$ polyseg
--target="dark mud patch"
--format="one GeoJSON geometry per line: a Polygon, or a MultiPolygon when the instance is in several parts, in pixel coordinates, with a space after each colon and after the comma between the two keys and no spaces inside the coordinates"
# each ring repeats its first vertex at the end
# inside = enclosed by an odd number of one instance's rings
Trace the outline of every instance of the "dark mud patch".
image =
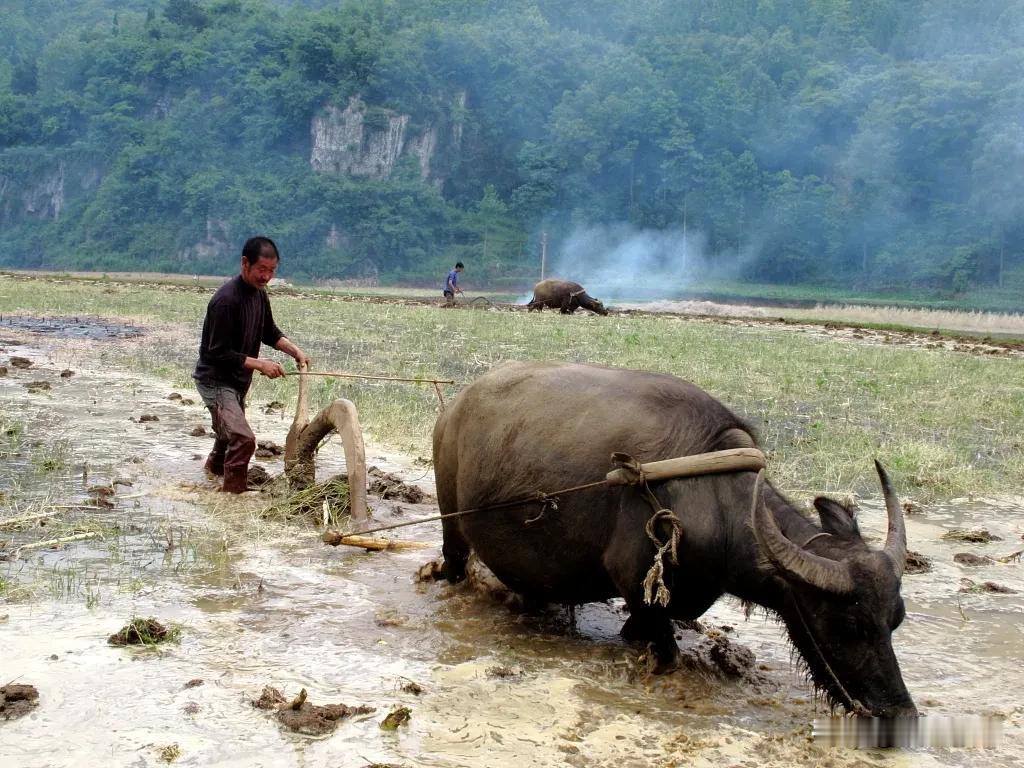
{"type": "Polygon", "coordinates": [[[59,337],[83,339],[124,339],[141,337],[145,332],[140,328],[129,324],[112,322],[94,318],[72,317],[2,317],[0,321],[0,327],[59,337]]]}
{"type": "Polygon", "coordinates": [[[979,556],[972,553],[965,552],[955,554],[953,559],[957,564],[974,567],[993,564],[995,561],[991,558],[987,556],[979,556]]]}
{"type": "Polygon", "coordinates": [[[5,366],[0,366],[0,377],[4,377],[7,376],[8,372],[8,368],[5,366]]]}
{"type": "Polygon", "coordinates": [[[351,716],[372,713],[376,709],[368,706],[352,707],[342,704],[315,705],[307,700],[307,693],[304,688],[293,701],[289,702],[279,690],[268,685],[263,690],[259,699],[253,700],[252,705],[257,709],[275,711],[276,718],[283,726],[295,732],[312,736],[322,736],[334,731],[341,720],[351,716]]]}
{"type": "Polygon", "coordinates": [[[35,380],[23,384],[24,387],[31,393],[47,392],[51,390],[52,386],[49,382],[40,380],[35,380]]]}
{"type": "Polygon", "coordinates": [[[197,437],[201,437],[207,435],[206,428],[200,425],[193,428],[189,433],[190,436],[197,437]]]}
{"type": "Polygon", "coordinates": [[[279,401],[272,401],[265,406],[264,409],[265,414],[269,415],[278,414],[283,414],[286,407],[284,403],[279,401]]]}
{"type": "Polygon", "coordinates": [[[38,706],[39,693],[33,685],[11,683],[0,688],[0,717],[4,720],[11,720],[24,716],[38,706]]]}
{"type": "Polygon", "coordinates": [[[920,553],[908,550],[906,558],[906,567],[905,572],[908,574],[917,574],[930,572],[932,567],[931,562],[927,557],[920,553]]]}
{"type": "Polygon", "coordinates": [[[988,543],[994,541],[1002,541],[1001,537],[992,534],[986,530],[982,529],[952,529],[941,536],[942,540],[970,543],[988,543]]]}
{"type": "Polygon", "coordinates": [[[26,369],[32,366],[34,364],[30,359],[18,356],[11,356],[9,360],[11,366],[20,369],[26,369]]]}
{"type": "Polygon", "coordinates": [[[138,417],[138,423],[144,423],[157,422],[160,420],[158,416],[154,414],[143,414],[138,417]]]}
{"type": "Polygon", "coordinates": [[[1001,594],[1010,595],[1017,594],[1017,590],[999,584],[991,581],[986,581],[980,584],[966,578],[961,580],[961,587],[958,592],[965,593],[980,593],[1001,594]]]}
{"type": "Polygon", "coordinates": [[[422,502],[427,498],[427,494],[420,488],[406,483],[397,475],[382,470],[375,466],[371,466],[367,471],[369,478],[369,489],[371,493],[378,495],[381,499],[396,500],[417,504],[422,502]]]}
{"type": "Polygon", "coordinates": [[[108,643],[114,646],[141,645],[151,646],[176,640],[180,636],[180,631],[173,627],[169,628],[153,618],[135,618],[117,632],[109,636],[108,643]]]}
{"type": "Polygon", "coordinates": [[[60,372],[59,377],[65,379],[73,377],[76,373],[70,369],[65,369],[60,372]]]}

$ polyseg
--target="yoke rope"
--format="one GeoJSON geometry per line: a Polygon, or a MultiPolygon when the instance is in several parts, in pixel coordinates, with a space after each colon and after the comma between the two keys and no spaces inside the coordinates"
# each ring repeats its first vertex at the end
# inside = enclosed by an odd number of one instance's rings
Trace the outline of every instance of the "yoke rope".
{"type": "MultiPolygon", "coordinates": [[[[527,527],[541,520],[548,510],[558,511],[558,499],[563,495],[598,487],[637,485],[654,512],[653,521],[668,521],[673,530],[667,543],[671,547],[663,551],[664,544],[658,538],[650,520],[648,534],[658,550],[652,570],[656,571],[653,582],[665,587],[660,575],[663,571],[662,557],[667,553],[671,555],[672,563],[676,562],[678,543],[682,529],[681,521],[669,510],[664,509],[650,488],[642,464],[630,455],[623,453],[612,453],[612,463],[618,473],[612,472],[603,479],[550,492],[539,491],[511,500],[369,529],[352,533],[366,534],[387,531],[402,527],[456,518],[475,513],[535,503],[542,504],[538,514],[523,521],[527,527]]],[[[663,468],[659,469],[657,480],[733,471],[744,471],[751,468],[748,462],[741,466],[717,466],[703,471],[666,475],[663,468]]],[[[723,451],[700,455],[705,457],[730,451],[723,451]]],[[[652,466],[656,467],[667,462],[655,462],[652,466]]]]}
{"type": "Polygon", "coordinates": [[[645,525],[646,534],[656,548],[653,563],[643,581],[644,601],[648,606],[654,603],[667,607],[671,599],[671,593],[664,581],[665,559],[667,555],[670,565],[678,565],[678,546],[682,532],[682,523],[672,510],[664,508],[649,486],[641,463],[631,456],[623,453],[613,453],[612,462],[615,467],[623,471],[627,478],[627,484],[639,486],[644,497],[654,512],[645,525]],[[657,527],[659,522],[667,522],[671,528],[671,532],[663,543],[658,536],[657,527]]]}

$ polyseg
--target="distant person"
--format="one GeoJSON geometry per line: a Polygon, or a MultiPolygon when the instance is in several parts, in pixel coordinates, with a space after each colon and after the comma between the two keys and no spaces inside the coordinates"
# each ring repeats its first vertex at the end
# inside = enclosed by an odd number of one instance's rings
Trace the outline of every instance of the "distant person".
{"type": "Polygon", "coordinates": [[[260,344],[265,344],[292,356],[300,368],[309,364],[310,359],[300,348],[284,336],[273,320],[269,298],[265,289],[279,265],[280,257],[275,243],[267,237],[252,237],[243,245],[240,274],[223,285],[210,300],[204,321],[198,362],[193,375],[199,393],[210,411],[216,439],[205,465],[207,472],[223,478],[222,492],[241,493],[247,489],[248,464],[256,448],[256,438],[245,417],[245,397],[251,384],[253,370],[273,379],[286,375],[279,362],[259,358],[260,344]]]}
{"type": "Polygon", "coordinates": [[[443,291],[444,296],[447,304],[450,305],[454,303],[454,297],[456,293],[464,293],[462,289],[458,287],[458,276],[464,269],[464,264],[460,261],[455,264],[453,269],[449,271],[443,291]]]}

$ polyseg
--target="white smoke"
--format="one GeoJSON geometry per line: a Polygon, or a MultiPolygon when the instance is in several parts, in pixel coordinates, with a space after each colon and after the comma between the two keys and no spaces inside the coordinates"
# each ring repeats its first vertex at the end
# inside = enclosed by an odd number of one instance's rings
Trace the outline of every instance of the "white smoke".
{"type": "Polygon", "coordinates": [[[639,230],[629,224],[614,224],[577,229],[564,242],[548,276],[578,282],[592,295],[607,303],[611,300],[639,300],[677,297],[694,283],[707,276],[709,265],[705,256],[705,238],[698,232],[691,230],[684,232],[682,228],[667,230],[639,230]]]}

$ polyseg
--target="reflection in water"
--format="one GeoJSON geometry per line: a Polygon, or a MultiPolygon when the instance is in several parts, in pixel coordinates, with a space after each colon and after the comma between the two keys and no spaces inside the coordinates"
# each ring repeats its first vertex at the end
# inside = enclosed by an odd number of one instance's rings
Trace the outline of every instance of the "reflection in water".
{"type": "MultiPolygon", "coordinates": [[[[33,435],[57,436],[69,444],[69,469],[45,474],[48,498],[85,499],[86,485],[123,478],[134,484],[117,488],[113,510],[55,516],[59,525],[97,525],[102,540],[0,564],[2,583],[29,586],[35,597],[0,604],[0,678],[35,684],[42,700],[33,716],[3,724],[0,766],[153,765],[160,747],[178,744],[181,765],[364,766],[372,762],[412,766],[498,766],[819,765],[945,765],[955,758],[940,749],[892,756],[870,751],[829,750],[808,741],[812,719],[826,715],[797,669],[777,624],[756,614],[748,620],[734,600],[717,603],[702,621],[756,654],[755,673],[737,682],[699,669],[650,678],[617,633],[625,614],[619,601],[584,606],[572,617],[561,607],[533,613],[508,609],[462,585],[416,584],[412,575],[432,552],[373,554],[321,546],[312,530],[261,523],[245,512],[245,499],[226,505],[203,479],[199,460],[209,439],[190,437],[187,428],[206,418],[202,409],[169,401],[165,384],[104,370],[82,370],[45,401],[10,379],[0,381],[0,407],[19,410],[33,435]],[[292,697],[305,687],[314,702],[375,706],[376,714],[346,720],[326,739],[287,735],[271,717],[249,705],[268,684],[292,697]],[[154,650],[109,648],[104,639],[132,616],[152,616],[182,625],[181,643],[154,650]],[[411,708],[411,722],[390,734],[378,722],[397,703],[411,708]],[[147,425],[129,421],[143,411],[160,417],[147,425]]],[[[1023,758],[1020,651],[1024,638],[1024,565],[998,562],[970,569],[953,562],[960,550],[998,556],[1020,548],[1024,506],[1006,500],[958,502],[907,519],[911,548],[932,560],[932,571],[903,579],[909,617],[893,638],[908,686],[922,712],[932,716],[987,715],[1005,718],[1005,741],[998,751],[956,752],[957,765],[1015,765],[1023,758]],[[971,546],[943,540],[940,535],[954,527],[984,527],[1003,541],[971,546]],[[964,580],[997,582],[1018,594],[997,594],[965,588],[964,580]]],[[[864,533],[882,538],[885,514],[880,504],[861,511],[864,533]]],[[[282,441],[287,424],[253,410],[257,432],[282,441]]],[[[45,476],[7,465],[0,472],[8,490],[45,476]]],[[[330,446],[319,458],[325,474],[340,467],[340,446],[330,446]]],[[[403,537],[439,542],[436,525],[407,529],[403,537]]],[[[702,635],[680,629],[683,650],[703,641],[702,635]]],[[[33,529],[3,534],[21,540],[41,534],[33,529]]],[[[405,505],[407,514],[429,514],[432,508],[405,505]]]]}

